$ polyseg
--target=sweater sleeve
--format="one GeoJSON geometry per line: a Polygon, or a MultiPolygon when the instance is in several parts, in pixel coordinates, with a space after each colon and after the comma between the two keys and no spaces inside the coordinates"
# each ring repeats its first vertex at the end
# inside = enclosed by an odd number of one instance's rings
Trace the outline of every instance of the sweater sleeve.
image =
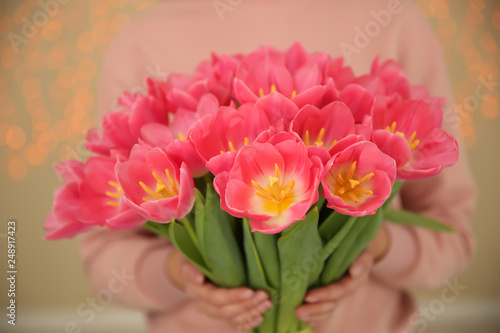
{"type": "MultiPolygon", "coordinates": [[[[148,311],[167,311],[175,308],[188,299],[186,295],[173,286],[167,278],[165,272],[167,257],[176,249],[168,241],[152,234],[142,228],[132,230],[112,231],[102,228],[84,236],[81,246],[81,251],[86,271],[90,279],[93,289],[98,297],[101,290],[121,290],[113,294],[113,302],[130,307],[148,311]],[[118,284],[117,280],[122,282],[123,288],[113,287],[118,284]]],[[[135,39],[127,38],[128,32],[135,27],[127,26],[113,41],[103,61],[99,93],[98,113],[100,117],[112,111],[119,96],[125,91],[136,91],[143,86],[143,80],[147,73],[147,59],[138,52],[140,48],[133,44],[135,39]]]]}
{"type": "Polygon", "coordinates": [[[453,109],[451,89],[439,44],[428,22],[416,8],[410,8],[401,18],[404,22],[399,35],[400,61],[412,84],[428,86],[431,96],[444,96],[449,103],[444,109],[442,127],[456,137],[459,144],[460,156],[458,162],[453,166],[445,169],[439,174],[426,179],[406,182],[401,191],[401,201],[403,208],[437,220],[454,228],[456,232],[452,233],[436,232],[422,228],[404,227],[388,223],[388,227],[391,238],[391,246],[387,254],[374,268],[374,276],[381,281],[394,287],[409,288],[434,288],[463,271],[470,261],[475,249],[475,240],[470,225],[476,202],[476,188],[468,167],[466,153],[457,131],[459,124],[453,109]]]}
{"type": "Polygon", "coordinates": [[[167,258],[175,249],[168,241],[150,233],[142,228],[128,230],[112,231],[103,228],[94,231],[85,236],[81,244],[81,252],[84,262],[85,270],[90,279],[92,287],[97,296],[105,291],[111,291],[113,295],[112,302],[134,308],[149,311],[167,311],[177,307],[189,299],[173,285],[165,275],[167,258]]]}

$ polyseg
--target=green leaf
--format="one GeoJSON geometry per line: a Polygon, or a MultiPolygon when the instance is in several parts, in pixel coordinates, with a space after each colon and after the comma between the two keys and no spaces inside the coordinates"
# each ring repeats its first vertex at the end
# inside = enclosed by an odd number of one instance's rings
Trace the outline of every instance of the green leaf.
{"type": "Polygon", "coordinates": [[[413,226],[426,228],[432,230],[444,232],[455,232],[455,229],[437,221],[423,216],[409,211],[403,210],[399,210],[387,209],[384,215],[386,220],[399,224],[407,226],[413,226]]]}
{"type": "MultiPolygon", "coordinates": [[[[204,222],[205,204],[205,198],[203,194],[195,187],[195,205],[194,209],[195,213],[195,230],[196,236],[198,240],[198,247],[201,254],[205,262],[207,262],[206,253],[206,249],[203,236],[204,234],[205,220],[204,222]]],[[[211,269],[209,266],[206,268],[211,269]]]]}
{"type": "Polygon", "coordinates": [[[211,184],[207,184],[207,190],[205,200],[204,223],[203,239],[205,258],[214,278],[213,282],[222,287],[229,288],[233,288],[245,285],[246,281],[246,274],[242,254],[232,226],[234,218],[220,208],[220,198],[215,192],[211,184]]]}
{"type": "Polygon", "coordinates": [[[280,284],[280,264],[278,248],[278,235],[274,234],[265,234],[258,232],[252,232],[254,243],[262,263],[266,279],[270,287],[275,289],[279,288],[280,284]]]}
{"type": "Polygon", "coordinates": [[[380,224],[375,224],[370,226],[370,232],[365,233],[365,229],[371,223],[374,216],[378,214],[382,215],[382,210],[378,210],[377,214],[357,218],[355,222],[343,238],[337,248],[326,262],[321,277],[321,285],[327,285],[337,281],[342,277],[346,270],[345,265],[352,257],[356,258],[366,246],[370,242],[366,240],[373,236],[373,229],[379,230],[380,224]]]}
{"type": "Polygon", "coordinates": [[[253,289],[260,289],[269,290],[271,289],[267,281],[266,277],[260,257],[255,244],[248,219],[243,219],[243,236],[244,248],[246,256],[247,269],[248,273],[248,280],[249,286],[253,289]]]}
{"type": "Polygon", "coordinates": [[[353,226],[358,217],[345,215],[336,212],[334,212],[338,214],[333,214],[339,221],[334,220],[332,224],[335,224],[335,226],[341,226],[341,228],[335,231],[335,232],[329,241],[325,244],[324,251],[324,256],[327,258],[338,248],[353,226]]]}
{"type": "MultiPolygon", "coordinates": [[[[250,287],[255,290],[266,290],[271,298],[276,294],[276,290],[271,287],[268,282],[268,278],[265,272],[264,264],[269,264],[268,260],[264,262],[260,259],[265,259],[264,255],[260,256],[259,252],[264,254],[271,242],[266,240],[260,244],[260,247],[256,244],[255,239],[260,233],[252,233],[248,219],[243,219],[243,239],[246,258],[248,277],[248,282],[250,287]]],[[[265,313],[263,322],[259,326],[256,332],[271,332],[271,333],[275,332],[276,320],[277,319],[276,315],[279,305],[275,303],[273,298],[274,306],[265,313]]],[[[274,242],[274,247],[277,248],[276,242],[277,240],[273,237],[269,237],[268,239],[274,242]]],[[[278,265],[278,276],[275,278],[279,280],[279,261],[273,264],[278,265]]],[[[266,236],[275,236],[273,235],[263,235],[266,236]]]]}
{"type": "Polygon", "coordinates": [[[171,240],[178,250],[194,265],[203,272],[205,276],[212,280],[213,277],[192,239],[184,226],[177,222],[175,221],[170,223],[170,234],[171,240]]]}
{"type": "Polygon", "coordinates": [[[281,292],[279,305],[278,324],[277,326],[278,332],[296,332],[299,322],[294,313],[295,309],[302,304],[304,298],[311,281],[315,281],[318,277],[323,267],[323,262],[317,255],[318,251],[323,248],[323,244],[318,232],[318,209],[314,207],[306,216],[304,220],[296,222],[284,231],[278,242],[279,256],[281,264],[281,292]]]}
{"type": "Polygon", "coordinates": [[[199,243],[193,226],[188,216],[183,217],[181,220],[192,241],[195,245],[199,252],[199,243]]]}
{"type": "Polygon", "coordinates": [[[324,242],[327,242],[339,232],[344,226],[347,222],[350,216],[342,214],[336,211],[332,211],[332,212],[323,222],[319,228],[319,233],[324,242]]]}
{"type": "Polygon", "coordinates": [[[376,214],[371,216],[364,222],[366,225],[363,230],[354,240],[351,244],[350,248],[340,266],[339,271],[341,272],[341,276],[344,275],[351,265],[362,252],[366,247],[377,235],[383,221],[383,210],[379,210],[376,214]]]}

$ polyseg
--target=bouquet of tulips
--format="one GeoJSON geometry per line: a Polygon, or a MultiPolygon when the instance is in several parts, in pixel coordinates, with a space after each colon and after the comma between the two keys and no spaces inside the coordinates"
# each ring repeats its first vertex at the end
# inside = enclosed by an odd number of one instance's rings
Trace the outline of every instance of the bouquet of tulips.
{"type": "Polygon", "coordinates": [[[275,304],[255,333],[292,333],[310,330],[293,315],[309,289],[336,282],[377,233],[383,220],[447,231],[451,230],[440,223],[407,211],[392,210],[389,205],[405,180],[414,180],[434,175],[457,161],[458,151],[456,140],[441,128],[443,99],[429,97],[426,88],[412,86],[397,63],[391,60],[381,63],[375,59],[370,73],[357,77],[341,58],[332,58],[326,53],[309,54],[298,42],[283,53],[269,46],[248,54],[213,56],[200,64],[192,75],[172,74],[165,80],[147,80],[147,94],[123,94],[119,100],[120,109],[105,116],[101,128],[89,131],[86,147],[96,154],[85,161],[65,161],[55,166],[65,184],[56,191],[53,208],[46,222],[47,239],[71,237],[97,226],[107,226],[110,230],[145,227],[169,240],[216,285],[229,288],[244,286],[268,291],[275,304]]]}

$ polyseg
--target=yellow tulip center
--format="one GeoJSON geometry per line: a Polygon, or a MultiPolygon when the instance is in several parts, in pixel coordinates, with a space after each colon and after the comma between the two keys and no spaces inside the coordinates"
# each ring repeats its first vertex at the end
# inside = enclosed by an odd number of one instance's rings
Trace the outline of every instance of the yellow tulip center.
{"type": "Polygon", "coordinates": [[[355,203],[359,203],[361,198],[364,196],[373,194],[373,192],[363,187],[363,183],[369,180],[374,176],[373,172],[365,175],[357,180],[354,175],[356,168],[356,160],[351,165],[348,171],[344,173],[339,173],[336,175],[335,182],[333,185],[333,194],[341,198],[345,201],[354,201],[355,203]]]}
{"type": "Polygon", "coordinates": [[[118,183],[113,181],[109,181],[108,184],[116,189],[114,190],[116,191],[107,191],[106,190],[105,195],[115,200],[109,201],[105,204],[115,207],[119,207],[119,200],[121,197],[123,193],[123,191],[121,187],[118,183]]]}
{"type": "MultiPolygon", "coordinates": [[[[412,151],[418,145],[420,141],[419,140],[415,140],[416,136],[416,132],[415,130],[409,138],[407,138],[407,140],[409,145],[412,151]]],[[[400,135],[406,138],[405,135],[404,133],[397,131],[396,130],[397,123],[395,121],[390,125],[392,126],[387,126],[385,129],[390,131],[391,133],[400,135]]]]}
{"type": "Polygon", "coordinates": [[[275,164],[275,173],[273,176],[269,176],[267,184],[262,186],[253,180],[251,182],[255,189],[256,189],[255,194],[264,200],[264,209],[266,212],[275,213],[281,215],[283,211],[287,211],[294,202],[294,194],[293,190],[295,186],[295,182],[294,179],[290,180],[287,184],[283,184],[280,175],[279,165],[275,164]]]}
{"type": "MultiPolygon", "coordinates": [[[[270,88],[270,93],[274,93],[277,92],[276,86],[273,83],[270,88]]],[[[261,97],[261,98],[265,96],[264,90],[265,89],[261,88],[259,90],[259,97],[261,97]]],[[[290,99],[292,99],[297,95],[297,91],[294,90],[291,95],[290,99]]]]}
{"type": "MultiPolygon", "coordinates": [[[[145,184],[141,180],[139,183],[142,188],[153,200],[158,200],[173,197],[179,195],[179,192],[177,184],[171,175],[170,171],[166,168],[165,174],[168,181],[166,183],[156,172],[152,172],[153,177],[155,178],[157,182],[155,190],[151,189],[145,184]]],[[[146,202],[152,200],[145,197],[142,200],[146,202]]]]}
{"type": "MultiPolygon", "coordinates": [[[[321,128],[316,140],[313,143],[313,145],[318,146],[322,146],[324,145],[324,141],[323,140],[325,132],[325,128],[321,128]]],[[[309,130],[306,130],[304,136],[303,140],[306,145],[309,146],[311,145],[310,133],[309,130]]],[[[337,142],[337,140],[334,140],[328,149],[329,151],[337,142]]]]}
{"type": "MultiPolygon", "coordinates": [[[[236,151],[234,145],[232,141],[228,141],[228,145],[229,149],[228,152],[234,152],[236,151]]],[[[244,140],[244,145],[249,145],[249,141],[248,137],[245,137],[244,140]]],[[[224,154],[225,153],[222,149],[220,152],[220,154],[224,154]]]]}

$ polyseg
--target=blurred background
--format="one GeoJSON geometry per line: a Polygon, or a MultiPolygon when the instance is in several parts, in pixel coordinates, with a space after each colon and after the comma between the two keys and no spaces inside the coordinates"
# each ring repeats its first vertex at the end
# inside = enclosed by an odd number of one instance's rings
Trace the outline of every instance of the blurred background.
{"type": "MultiPolygon", "coordinates": [[[[79,1],[57,0],[58,7],[44,8],[40,0],[0,0],[0,196],[0,277],[0,331],[5,332],[86,332],[145,332],[141,314],[107,305],[95,309],[93,318],[79,316],[76,310],[93,297],[83,271],[75,239],[53,242],[43,241],[43,222],[51,207],[53,190],[61,183],[51,168],[55,162],[64,159],[86,159],[89,155],[83,147],[85,131],[97,125],[95,93],[102,59],[112,38],[134,15],[154,4],[157,0],[93,0],[79,1]],[[16,239],[17,281],[16,303],[18,311],[16,327],[7,326],[5,312],[8,301],[5,274],[7,269],[7,220],[17,221],[16,239]],[[27,18],[41,24],[23,32],[27,18]]],[[[418,0],[413,2],[419,6],[432,24],[441,43],[453,85],[457,107],[467,111],[459,119],[471,166],[479,188],[479,206],[473,222],[478,241],[477,255],[468,270],[453,283],[461,285],[457,297],[451,302],[444,302],[442,294],[450,286],[431,292],[416,292],[421,308],[429,313],[426,328],[420,332],[467,332],[500,333],[500,194],[500,116],[500,69],[500,1],[476,0],[418,0]],[[494,82],[487,97],[479,97],[476,91],[482,87],[481,77],[494,82]]]]}

